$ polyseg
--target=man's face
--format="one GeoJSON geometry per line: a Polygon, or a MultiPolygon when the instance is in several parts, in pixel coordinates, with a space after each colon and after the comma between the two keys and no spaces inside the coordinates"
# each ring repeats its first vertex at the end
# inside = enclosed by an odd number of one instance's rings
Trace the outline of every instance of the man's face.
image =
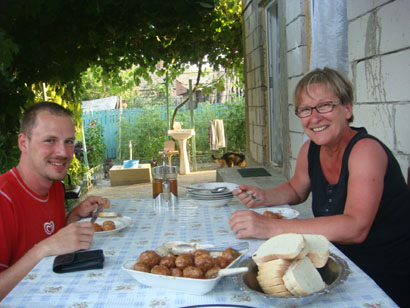
{"type": "Polygon", "coordinates": [[[26,136],[22,136],[25,141],[24,153],[27,157],[29,165],[38,176],[50,181],[63,180],[65,177],[70,164],[73,158],[75,135],[74,125],[70,116],[61,116],[53,115],[45,111],[38,113],[36,121],[29,138],[26,136]]]}

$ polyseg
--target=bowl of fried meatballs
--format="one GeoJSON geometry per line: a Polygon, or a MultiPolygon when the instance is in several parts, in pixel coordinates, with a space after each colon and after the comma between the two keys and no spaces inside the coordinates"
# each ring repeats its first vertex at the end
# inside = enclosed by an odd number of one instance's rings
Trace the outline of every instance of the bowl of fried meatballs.
{"type": "Polygon", "coordinates": [[[202,295],[208,293],[215,287],[222,277],[217,275],[220,269],[233,267],[247,250],[238,251],[231,248],[227,248],[222,251],[210,251],[200,248],[193,251],[181,253],[177,255],[169,251],[165,253],[160,249],[143,251],[136,260],[132,260],[126,261],[121,268],[128,273],[135,279],[142,284],[153,287],[171,289],[195,295],[202,295]]]}

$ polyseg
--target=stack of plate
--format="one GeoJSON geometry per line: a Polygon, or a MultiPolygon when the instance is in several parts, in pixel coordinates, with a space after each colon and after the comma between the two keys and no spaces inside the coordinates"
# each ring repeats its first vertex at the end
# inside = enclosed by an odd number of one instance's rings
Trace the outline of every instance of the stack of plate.
{"type": "Polygon", "coordinates": [[[193,184],[186,188],[187,196],[194,200],[201,205],[211,205],[219,206],[224,205],[231,201],[233,197],[232,191],[238,188],[237,184],[222,182],[212,182],[208,183],[201,183],[193,184]]]}

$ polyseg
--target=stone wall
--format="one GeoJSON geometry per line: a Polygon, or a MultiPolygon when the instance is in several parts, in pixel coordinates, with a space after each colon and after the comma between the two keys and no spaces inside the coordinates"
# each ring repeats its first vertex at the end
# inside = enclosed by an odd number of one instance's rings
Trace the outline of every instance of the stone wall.
{"type": "Polygon", "coordinates": [[[294,114],[293,97],[293,92],[297,83],[306,71],[308,67],[307,46],[306,23],[305,1],[301,0],[287,0],[285,9],[286,23],[286,37],[288,49],[287,54],[288,88],[287,86],[288,96],[288,104],[289,126],[290,150],[290,157],[289,161],[290,165],[289,171],[287,172],[288,178],[292,175],[295,168],[297,155],[304,140],[303,130],[298,117],[294,114]]]}
{"type": "Polygon", "coordinates": [[[247,144],[247,164],[265,164],[266,159],[265,146],[265,131],[266,127],[265,122],[266,103],[264,94],[266,87],[264,73],[264,64],[262,28],[262,16],[259,4],[260,1],[242,0],[243,12],[244,51],[245,61],[245,85],[246,89],[245,93],[246,101],[246,122],[247,144]]]}
{"type": "Polygon", "coordinates": [[[410,165],[410,76],[410,1],[406,0],[390,1],[386,0],[370,1],[363,1],[347,0],[349,27],[348,33],[349,47],[350,77],[355,89],[354,121],[352,126],[365,126],[369,132],[377,137],[389,147],[399,161],[403,174],[407,177],[407,169],[410,165]]]}

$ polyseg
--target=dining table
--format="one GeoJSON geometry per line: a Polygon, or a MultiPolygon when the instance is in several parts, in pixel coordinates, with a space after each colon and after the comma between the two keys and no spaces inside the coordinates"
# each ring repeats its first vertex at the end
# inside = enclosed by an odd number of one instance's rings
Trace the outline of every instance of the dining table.
{"type": "MultiPolygon", "coordinates": [[[[177,203],[171,206],[160,206],[154,203],[152,199],[112,199],[110,211],[117,212],[128,219],[126,226],[104,235],[95,233],[91,249],[102,249],[105,257],[103,268],[65,273],[54,273],[53,268],[54,257],[43,258],[25,277],[0,303],[0,308],[21,307],[79,307],[268,307],[261,297],[242,289],[238,283],[238,276],[223,277],[214,289],[203,295],[195,295],[187,293],[182,290],[177,291],[172,289],[151,287],[139,282],[123,269],[122,265],[129,260],[137,260],[142,252],[155,249],[164,243],[172,241],[183,241],[215,245],[231,245],[243,241],[249,242],[249,248],[242,258],[250,257],[264,241],[256,239],[237,239],[228,224],[228,219],[234,211],[246,208],[235,196],[227,205],[198,204],[195,200],[187,198],[179,198],[177,203]]],[[[376,283],[331,243],[330,248],[332,253],[342,258],[348,265],[350,272],[346,281],[316,299],[305,307],[348,308],[359,307],[376,308],[398,307],[376,283]]],[[[299,216],[294,219],[304,218],[299,216]]]]}

